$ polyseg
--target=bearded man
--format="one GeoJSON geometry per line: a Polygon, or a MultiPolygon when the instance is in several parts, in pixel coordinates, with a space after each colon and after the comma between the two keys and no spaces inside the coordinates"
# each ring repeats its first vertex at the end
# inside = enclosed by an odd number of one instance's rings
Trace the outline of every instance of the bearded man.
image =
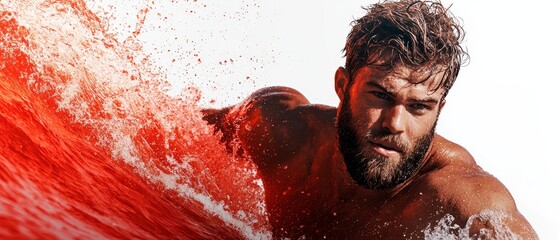
{"type": "Polygon", "coordinates": [[[438,2],[428,2],[404,0],[382,2],[369,7],[365,16],[355,21],[344,49],[346,57],[345,67],[338,68],[335,75],[335,89],[340,101],[338,108],[312,104],[298,91],[285,87],[270,87],[259,90],[237,105],[222,109],[204,110],[205,118],[221,134],[222,139],[235,154],[249,157],[257,166],[264,184],[267,209],[274,238],[341,239],[423,239],[437,234],[437,224],[459,225],[446,233],[460,237],[487,238],[514,238],[537,239],[536,235],[529,223],[518,211],[513,198],[503,184],[479,167],[467,150],[435,133],[437,119],[445,104],[445,98],[456,79],[461,65],[467,55],[460,45],[463,31],[447,9],[438,2]]]}

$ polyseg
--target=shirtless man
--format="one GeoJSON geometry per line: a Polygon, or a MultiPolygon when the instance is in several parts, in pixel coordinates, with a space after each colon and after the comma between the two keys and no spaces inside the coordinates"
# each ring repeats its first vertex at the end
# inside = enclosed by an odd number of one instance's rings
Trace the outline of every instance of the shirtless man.
{"type": "Polygon", "coordinates": [[[355,21],[345,47],[346,65],[337,69],[335,76],[335,89],[340,101],[338,108],[312,104],[300,93],[287,87],[271,87],[259,90],[237,105],[222,109],[204,111],[205,118],[222,135],[222,139],[235,154],[246,156],[256,163],[264,184],[269,221],[275,238],[338,239],[422,239],[432,233],[438,222],[446,219],[466,230],[456,229],[449,231],[462,239],[468,235],[474,239],[521,237],[525,239],[537,239],[536,235],[528,222],[519,212],[511,195],[502,183],[479,167],[467,150],[435,133],[436,120],[445,104],[445,97],[455,80],[466,53],[461,48],[462,29],[440,3],[406,1],[372,4],[366,16],[355,21]]]}

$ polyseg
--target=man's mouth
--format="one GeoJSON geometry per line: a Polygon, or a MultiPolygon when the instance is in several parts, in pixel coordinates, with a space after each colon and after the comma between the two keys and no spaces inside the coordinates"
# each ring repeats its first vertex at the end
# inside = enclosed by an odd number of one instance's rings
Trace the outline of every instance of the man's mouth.
{"type": "Polygon", "coordinates": [[[396,155],[400,155],[401,151],[402,151],[399,147],[394,144],[385,143],[381,142],[371,142],[373,141],[369,142],[372,144],[373,148],[373,150],[379,154],[384,156],[387,157],[392,157],[396,155]]]}

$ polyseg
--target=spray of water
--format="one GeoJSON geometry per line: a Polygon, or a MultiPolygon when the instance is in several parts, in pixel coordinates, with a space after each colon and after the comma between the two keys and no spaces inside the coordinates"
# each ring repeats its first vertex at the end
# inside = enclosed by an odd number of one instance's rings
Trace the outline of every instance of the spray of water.
{"type": "MultiPolygon", "coordinates": [[[[83,137],[109,149],[116,160],[121,160],[134,167],[137,173],[155,185],[177,192],[183,198],[201,203],[208,212],[218,216],[227,224],[239,230],[246,237],[252,239],[270,239],[263,197],[263,187],[253,165],[246,159],[236,159],[227,154],[210,127],[205,124],[196,103],[201,94],[194,88],[185,88],[179,97],[171,97],[163,92],[169,85],[161,74],[155,71],[148,54],[142,52],[142,46],[134,33],[122,42],[107,32],[107,26],[81,1],[47,0],[43,1],[29,0],[15,1],[1,0],[0,7],[11,14],[3,16],[16,19],[25,35],[26,43],[16,47],[26,53],[37,69],[25,76],[31,88],[46,98],[56,102],[59,112],[66,112],[76,126],[90,129],[91,134],[83,137]]],[[[141,30],[142,14],[148,10],[141,10],[135,32],[141,30]]]]}
{"type": "Polygon", "coordinates": [[[521,239],[518,235],[511,231],[509,227],[505,224],[508,218],[509,220],[511,215],[501,210],[487,209],[479,213],[470,216],[467,222],[463,227],[455,223],[453,223],[456,218],[449,214],[446,215],[437,222],[435,226],[431,227],[430,225],[424,229],[424,235],[426,240],[459,240],[482,239],[504,239],[517,240],[521,239]],[[471,232],[472,225],[481,223],[492,228],[482,228],[476,233],[471,232]]]}

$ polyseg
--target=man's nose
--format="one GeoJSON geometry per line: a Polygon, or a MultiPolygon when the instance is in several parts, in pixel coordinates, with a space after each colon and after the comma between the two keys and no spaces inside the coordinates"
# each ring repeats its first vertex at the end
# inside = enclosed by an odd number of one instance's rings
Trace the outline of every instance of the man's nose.
{"type": "Polygon", "coordinates": [[[394,105],[384,110],[383,113],[382,127],[387,130],[392,134],[397,134],[402,133],[405,129],[405,119],[404,113],[405,115],[405,110],[404,106],[400,105],[394,105]]]}

